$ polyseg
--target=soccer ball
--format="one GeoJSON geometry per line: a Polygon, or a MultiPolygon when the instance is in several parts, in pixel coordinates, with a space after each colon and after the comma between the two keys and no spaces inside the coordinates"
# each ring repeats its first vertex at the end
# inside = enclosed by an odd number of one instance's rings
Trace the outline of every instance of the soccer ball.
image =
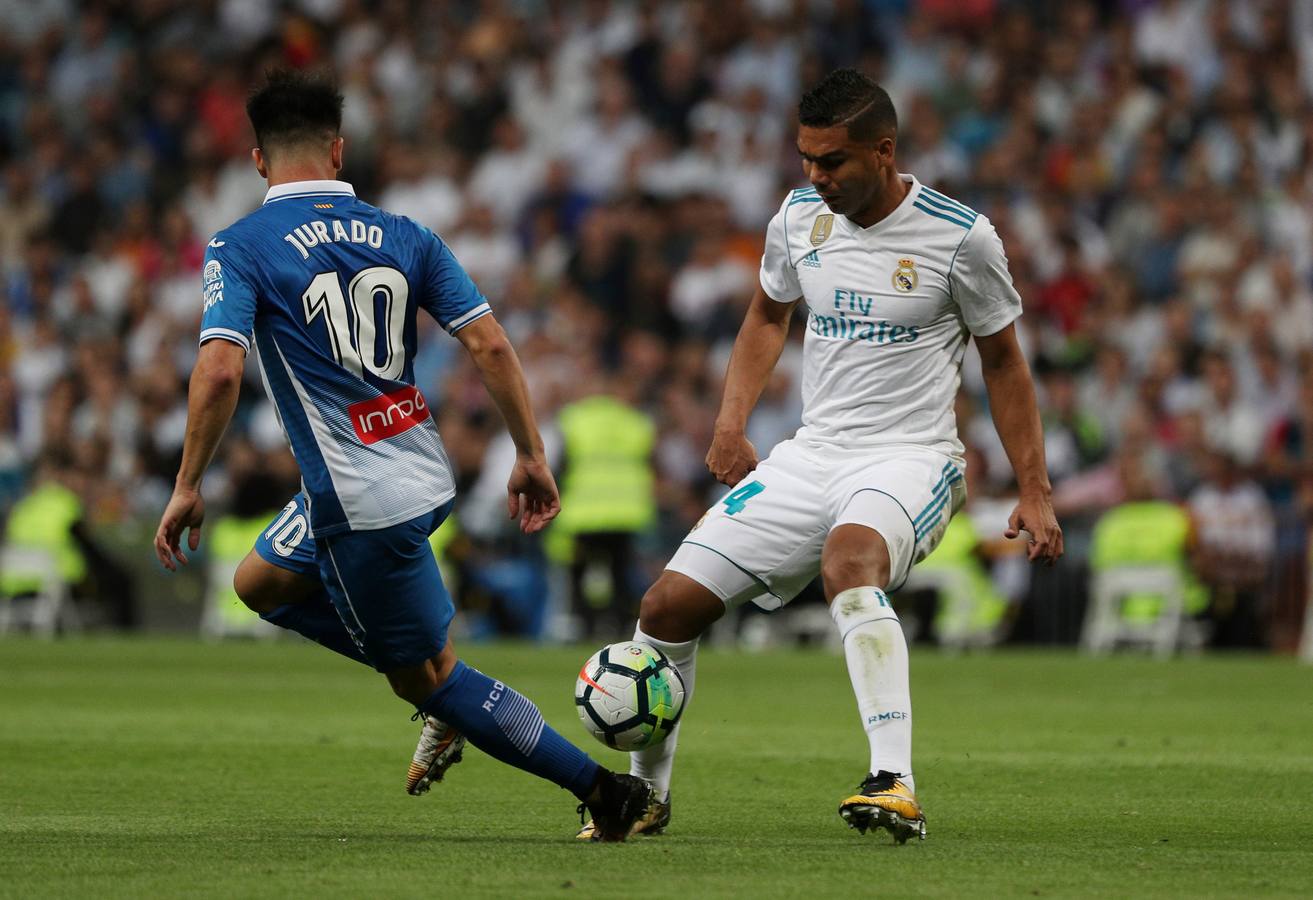
{"type": "Polygon", "coordinates": [[[642,642],[622,642],[603,647],[587,660],[580,671],[575,688],[575,700],[580,717],[586,729],[600,741],[617,750],[632,751],[655,745],[666,738],[679,720],[684,705],[685,688],[680,674],[661,651],[642,642]]]}

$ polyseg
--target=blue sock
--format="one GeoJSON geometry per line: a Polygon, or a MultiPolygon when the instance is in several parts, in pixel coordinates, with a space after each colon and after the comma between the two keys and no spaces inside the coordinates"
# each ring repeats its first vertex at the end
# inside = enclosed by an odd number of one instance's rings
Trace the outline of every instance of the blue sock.
{"type": "Polygon", "coordinates": [[[261,614],[261,618],[278,626],[298,633],[341,655],[369,666],[370,662],[350,636],[326,592],[321,592],[301,603],[286,604],[269,613],[261,614]]]}
{"type": "Polygon", "coordinates": [[[447,681],[423,703],[421,711],[453,725],[474,745],[495,758],[553,782],[584,800],[590,793],[599,770],[598,764],[548,726],[535,705],[513,689],[458,661],[447,681]]]}

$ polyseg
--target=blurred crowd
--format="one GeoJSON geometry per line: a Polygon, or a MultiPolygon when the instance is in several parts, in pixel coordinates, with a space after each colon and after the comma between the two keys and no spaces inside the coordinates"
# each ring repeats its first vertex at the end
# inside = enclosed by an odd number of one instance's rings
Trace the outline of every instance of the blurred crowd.
{"type": "MultiPolygon", "coordinates": [[[[268,65],[331,66],[345,90],[346,179],[361,197],[435,228],[479,283],[517,346],[558,458],[570,441],[555,423],[562,407],[605,392],[651,422],[652,515],[634,533],[626,577],[640,588],[717,493],[702,464],[730,346],[755,281],[764,228],[786,190],[804,183],[793,141],[798,93],[836,66],[858,66],[888,87],[900,115],[899,167],[991,217],[1001,233],[1026,311],[1021,327],[1039,387],[1056,508],[1068,527],[1069,560],[1020,589],[1022,606],[1073,602],[1094,522],[1120,503],[1149,498],[1183,504],[1192,517],[1191,564],[1200,579],[1246,606],[1235,643],[1291,647],[1303,607],[1313,491],[1313,4],[1310,0],[1039,2],[916,0],[467,0],[463,2],[332,0],[0,0],[0,511],[31,490],[40,469],[75,492],[92,531],[158,518],[177,470],[201,308],[200,267],[205,241],[261,202],[265,186],[252,167],[244,95],[268,65]]],[[[497,595],[490,567],[529,559],[568,564],[569,551],[520,542],[500,518],[506,439],[474,372],[441,329],[425,325],[416,365],[461,481],[460,536],[452,543],[464,581],[497,595]]],[[[262,516],[295,490],[296,473],[253,366],[236,421],[206,487],[212,508],[262,516]]],[[[973,466],[973,503],[1007,500],[1012,473],[990,422],[978,370],[969,358],[957,412],[973,466]]],[[[801,327],[797,329],[749,427],[762,455],[798,425],[801,327]]]]}

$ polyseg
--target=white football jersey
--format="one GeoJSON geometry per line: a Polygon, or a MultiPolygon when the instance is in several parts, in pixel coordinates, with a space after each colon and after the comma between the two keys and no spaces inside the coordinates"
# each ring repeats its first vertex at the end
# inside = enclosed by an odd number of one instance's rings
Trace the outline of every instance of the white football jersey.
{"type": "Polygon", "coordinates": [[[1002,243],[988,218],[921,184],[911,175],[900,176],[911,188],[893,213],[867,229],[831,212],[812,187],[791,192],[768,227],[759,280],[767,296],[782,303],[804,298],[808,311],[803,358],[803,426],[797,437],[851,445],[917,444],[958,457],[962,453],[953,410],[968,335],[986,336],[1000,331],[1021,314],[1021,302],[1010,277],[1002,243]]]}

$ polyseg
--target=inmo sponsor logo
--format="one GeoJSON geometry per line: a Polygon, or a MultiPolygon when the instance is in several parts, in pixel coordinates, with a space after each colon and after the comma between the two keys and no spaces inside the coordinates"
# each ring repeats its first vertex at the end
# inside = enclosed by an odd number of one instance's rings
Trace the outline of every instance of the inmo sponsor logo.
{"type": "Polygon", "coordinates": [[[355,433],[362,443],[367,445],[396,436],[429,419],[429,412],[424,398],[419,390],[411,385],[400,390],[349,406],[348,411],[355,433]]]}

